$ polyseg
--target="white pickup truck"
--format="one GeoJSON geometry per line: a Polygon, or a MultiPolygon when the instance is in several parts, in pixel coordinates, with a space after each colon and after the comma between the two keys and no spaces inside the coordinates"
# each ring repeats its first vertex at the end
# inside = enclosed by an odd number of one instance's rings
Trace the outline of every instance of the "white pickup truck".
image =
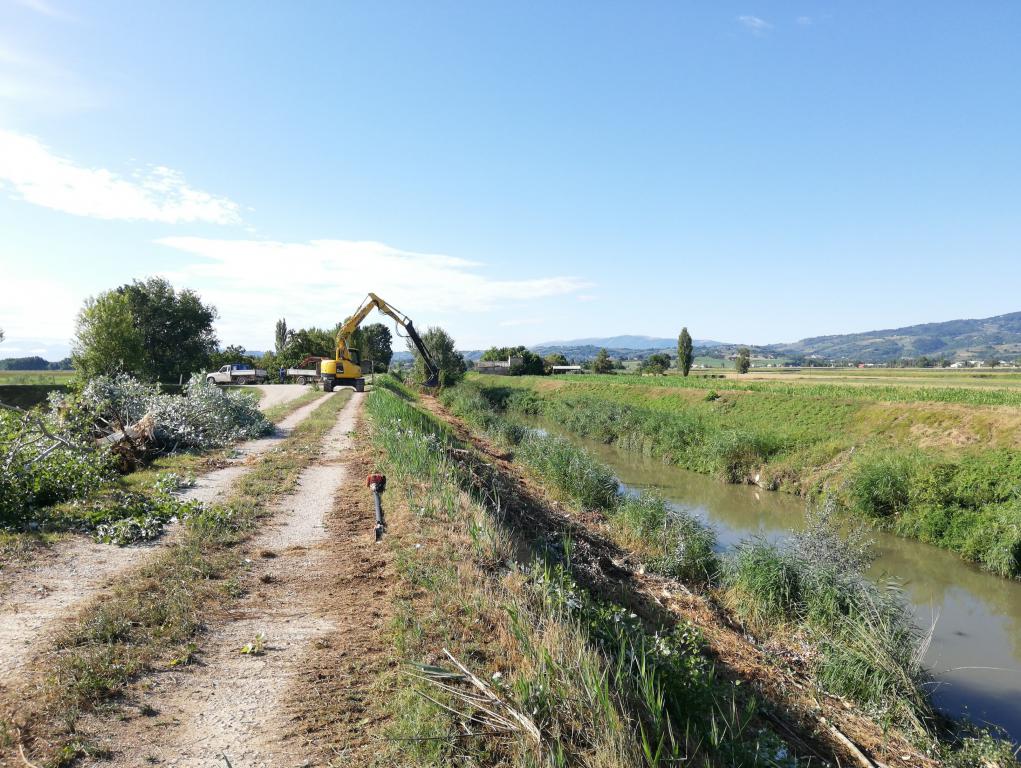
{"type": "Polygon", "coordinates": [[[206,378],[207,382],[215,384],[234,384],[243,385],[253,383],[263,383],[267,377],[266,369],[258,369],[246,364],[232,364],[223,366],[218,371],[207,373],[206,378]]]}

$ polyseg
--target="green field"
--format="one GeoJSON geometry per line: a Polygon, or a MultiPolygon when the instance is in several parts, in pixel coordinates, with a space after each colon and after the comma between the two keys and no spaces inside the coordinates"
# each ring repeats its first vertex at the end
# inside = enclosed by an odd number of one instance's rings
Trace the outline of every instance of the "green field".
{"type": "Polygon", "coordinates": [[[75,376],[74,371],[48,371],[0,371],[0,386],[27,385],[43,385],[68,384],[75,376]]]}
{"type": "Polygon", "coordinates": [[[996,378],[1002,386],[975,388],[958,386],[951,373],[932,377],[932,387],[882,381],[767,380],[616,376],[474,378],[492,402],[512,412],[549,418],[573,432],[732,482],[755,482],[764,487],[812,497],[832,496],[849,512],[898,533],[951,549],[1001,575],[1021,576],[1021,422],[1021,390],[1013,377],[996,378]]]}

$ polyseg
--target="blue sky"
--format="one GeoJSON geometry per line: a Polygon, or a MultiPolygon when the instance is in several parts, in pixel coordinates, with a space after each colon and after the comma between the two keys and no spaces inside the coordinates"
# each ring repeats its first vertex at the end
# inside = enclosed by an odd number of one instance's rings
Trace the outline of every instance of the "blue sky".
{"type": "Polygon", "coordinates": [[[1007,3],[664,2],[79,3],[68,0],[0,0],[0,326],[8,332],[0,356],[63,351],[82,300],[99,291],[156,273],[197,290],[218,308],[221,341],[268,348],[275,320],[327,326],[346,316],[369,289],[406,310],[420,326],[443,324],[465,348],[622,333],[674,336],[683,324],[697,337],[757,343],[1020,310],[1021,223],[1021,4],[1007,3]]]}

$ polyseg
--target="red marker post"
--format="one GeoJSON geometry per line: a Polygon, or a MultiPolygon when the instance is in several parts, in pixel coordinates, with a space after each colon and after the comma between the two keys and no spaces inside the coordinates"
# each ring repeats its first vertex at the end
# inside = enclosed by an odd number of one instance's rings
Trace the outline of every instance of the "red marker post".
{"type": "Polygon", "coordinates": [[[367,485],[373,493],[375,508],[375,540],[380,541],[386,527],[382,509],[381,494],[385,491],[386,485],[386,478],[384,474],[374,473],[367,476],[367,485]]]}

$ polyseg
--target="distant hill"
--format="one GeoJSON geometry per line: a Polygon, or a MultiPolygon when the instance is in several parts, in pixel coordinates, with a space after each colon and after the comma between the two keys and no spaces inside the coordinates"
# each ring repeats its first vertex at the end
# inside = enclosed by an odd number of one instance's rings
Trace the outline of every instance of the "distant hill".
{"type": "Polygon", "coordinates": [[[989,318],[955,320],[859,333],[812,337],[788,344],[775,344],[765,348],[781,355],[815,356],[837,360],[849,359],[870,362],[879,362],[923,356],[957,359],[983,359],[991,355],[1008,358],[1021,354],[1021,311],[989,318]]]}
{"type": "MultiPolygon", "coordinates": [[[[560,351],[556,348],[567,347],[590,347],[623,350],[651,350],[676,349],[678,339],[635,335],[621,335],[609,337],[597,337],[545,342],[530,347],[537,351],[541,349],[545,350],[560,351]]],[[[695,339],[692,343],[696,346],[705,347],[722,346],[722,342],[695,339]]]]}

